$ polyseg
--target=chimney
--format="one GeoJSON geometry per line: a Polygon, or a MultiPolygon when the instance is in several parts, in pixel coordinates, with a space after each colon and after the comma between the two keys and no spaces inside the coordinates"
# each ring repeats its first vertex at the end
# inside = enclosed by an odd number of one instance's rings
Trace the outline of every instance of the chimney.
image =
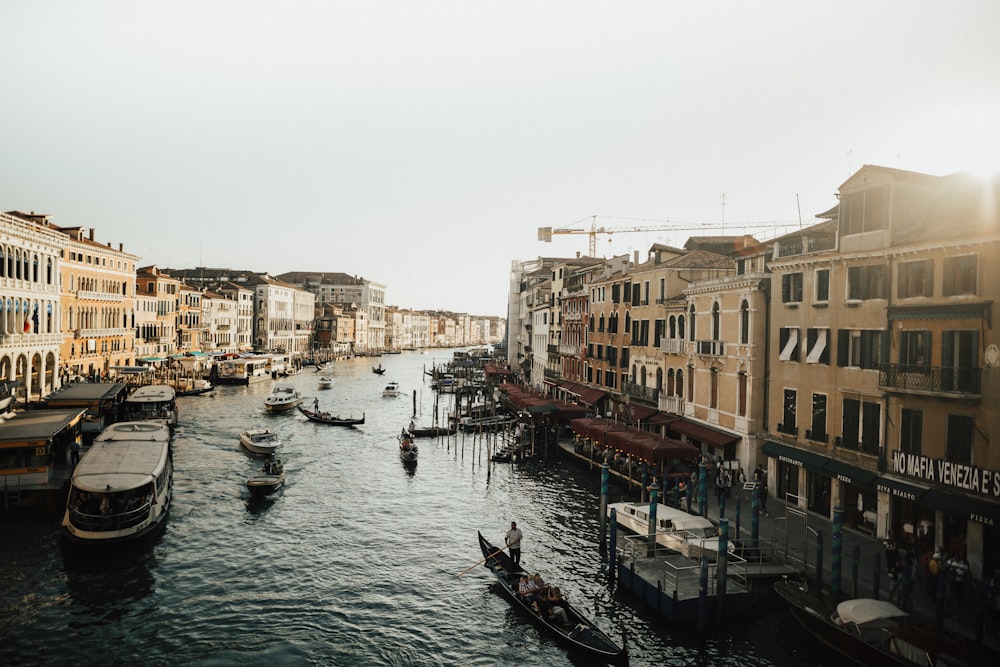
{"type": "Polygon", "coordinates": [[[638,250],[634,250],[634,258],[633,262],[635,266],[639,265],[639,252],[638,250]]]}
{"type": "Polygon", "coordinates": [[[94,228],[90,228],[89,233],[89,240],[94,242],[94,238],[95,232],[94,228]]]}

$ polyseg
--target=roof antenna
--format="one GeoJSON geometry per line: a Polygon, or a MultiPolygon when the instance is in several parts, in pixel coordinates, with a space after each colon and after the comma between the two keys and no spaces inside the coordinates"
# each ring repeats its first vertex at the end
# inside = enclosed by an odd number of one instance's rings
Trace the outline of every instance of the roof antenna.
{"type": "Polygon", "coordinates": [[[800,229],[800,232],[802,229],[802,222],[801,207],[798,193],[796,193],[796,198],[798,213],[798,217],[800,229]]]}

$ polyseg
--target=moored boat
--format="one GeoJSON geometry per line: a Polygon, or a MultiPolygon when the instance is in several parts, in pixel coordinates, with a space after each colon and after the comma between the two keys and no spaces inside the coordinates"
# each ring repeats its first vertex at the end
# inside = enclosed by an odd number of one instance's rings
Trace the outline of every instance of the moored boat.
{"type": "Polygon", "coordinates": [[[901,667],[952,666],[976,667],[997,664],[1000,657],[968,640],[937,629],[925,623],[913,621],[909,615],[888,601],[863,598],[845,600],[835,606],[829,598],[802,581],[784,579],[774,583],[774,589],[788,604],[790,612],[800,625],[822,643],[858,665],[889,665],[901,667]]]}
{"type": "Polygon", "coordinates": [[[249,451],[255,454],[266,456],[273,455],[280,445],[280,440],[275,432],[263,428],[251,428],[240,433],[240,443],[249,451]]]}
{"type": "Polygon", "coordinates": [[[339,426],[351,426],[362,425],[366,422],[364,412],[361,418],[342,418],[323,411],[306,409],[299,405],[298,409],[308,420],[320,423],[339,426]]]}
{"type": "Polygon", "coordinates": [[[167,425],[147,421],[115,423],[102,431],[74,469],[62,526],[63,536],[70,542],[84,544],[110,544],[136,540],[155,531],[166,519],[171,505],[173,464],[170,449],[170,434],[167,425]]]}
{"type": "Polygon", "coordinates": [[[285,484],[286,475],[280,459],[274,458],[269,458],[264,464],[260,472],[247,480],[246,485],[250,492],[257,495],[263,495],[275,492],[285,484]]]}
{"type": "Polygon", "coordinates": [[[566,647],[594,659],[616,665],[628,665],[627,649],[618,646],[592,621],[583,615],[566,600],[562,605],[569,623],[561,624],[535,608],[518,594],[517,589],[521,576],[528,574],[520,565],[514,563],[508,555],[500,548],[495,547],[479,533],[478,537],[480,546],[485,559],[484,566],[491,571],[500,585],[502,591],[511,603],[525,613],[535,625],[549,632],[566,647]]]}
{"type": "Polygon", "coordinates": [[[431,437],[446,436],[455,434],[456,428],[453,426],[446,427],[442,426],[432,426],[430,427],[415,427],[408,430],[411,436],[415,438],[420,437],[431,437]]]}
{"type": "Polygon", "coordinates": [[[176,390],[172,386],[163,384],[138,386],[125,400],[123,404],[121,421],[131,422],[136,421],[149,421],[166,425],[172,433],[177,424],[176,390]]]}
{"type": "Polygon", "coordinates": [[[273,388],[272,393],[265,398],[265,407],[267,411],[272,413],[289,411],[301,404],[303,399],[300,393],[295,386],[289,384],[279,383],[273,388]]]}
{"type": "MultiPolygon", "coordinates": [[[[662,546],[688,557],[697,558],[703,555],[713,559],[718,555],[718,525],[706,517],[691,514],[685,511],[658,503],[656,507],[656,542],[662,546]]],[[[607,511],[609,519],[613,508],[619,525],[638,535],[649,535],[649,503],[609,503],[607,511]]],[[[730,539],[727,544],[727,551],[731,553],[735,552],[735,543],[730,539]]]]}

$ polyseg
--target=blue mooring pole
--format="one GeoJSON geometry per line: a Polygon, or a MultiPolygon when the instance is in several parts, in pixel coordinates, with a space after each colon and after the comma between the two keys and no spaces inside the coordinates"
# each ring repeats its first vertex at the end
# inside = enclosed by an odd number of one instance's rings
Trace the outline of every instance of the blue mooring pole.
{"type": "Polygon", "coordinates": [[[656,518],[658,499],[658,486],[655,477],[649,489],[650,497],[649,513],[648,530],[648,538],[647,555],[652,557],[656,549],[656,541],[657,523],[656,518]]]}
{"type": "Polygon", "coordinates": [[[725,617],[725,603],[727,587],[728,544],[729,530],[729,520],[722,517],[719,521],[718,547],[717,556],[717,570],[716,603],[717,619],[721,624],[725,617]]]}
{"type": "Polygon", "coordinates": [[[698,513],[702,516],[707,516],[708,507],[707,484],[707,464],[703,459],[699,464],[699,472],[698,499],[699,497],[698,513]]]}
{"type": "Polygon", "coordinates": [[[760,484],[755,485],[752,493],[751,510],[751,545],[755,553],[759,555],[758,550],[759,531],[760,523],[759,519],[760,515],[760,484]]]}
{"type": "Polygon", "coordinates": [[[600,552],[602,556],[606,553],[607,519],[607,511],[609,483],[609,466],[605,456],[605,460],[602,465],[601,474],[600,519],[600,552]]]}
{"type": "Polygon", "coordinates": [[[838,505],[834,509],[832,541],[831,572],[831,596],[834,603],[838,603],[841,598],[841,569],[842,565],[841,561],[843,541],[843,508],[838,505]]]}
{"type": "Polygon", "coordinates": [[[610,540],[609,563],[609,580],[613,580],[616,576],[617,562],[617,511],[612,507],[610,515],[610,540]]]}

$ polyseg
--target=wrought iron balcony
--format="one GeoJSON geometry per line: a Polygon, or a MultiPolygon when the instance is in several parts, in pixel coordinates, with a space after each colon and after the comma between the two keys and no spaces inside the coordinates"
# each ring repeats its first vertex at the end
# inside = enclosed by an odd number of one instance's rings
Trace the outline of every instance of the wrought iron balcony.
{"type": "Polygon", "coordinates": [[[623,386],[624,394],[630,397],[647,402],[657,404],[659,398],[660,390],[653,387],[644,387],[635,383],[627,382],[623,386]]]}
{"type": "Polygon", "coordinates": [[[879,386],[900,391],[930,393],[941,395],[965,398],[981,394],[981,380],[982,370],[978,368],[946,367],[939,367],[919,365],[883,364],[879,368],[879,386]]]}

